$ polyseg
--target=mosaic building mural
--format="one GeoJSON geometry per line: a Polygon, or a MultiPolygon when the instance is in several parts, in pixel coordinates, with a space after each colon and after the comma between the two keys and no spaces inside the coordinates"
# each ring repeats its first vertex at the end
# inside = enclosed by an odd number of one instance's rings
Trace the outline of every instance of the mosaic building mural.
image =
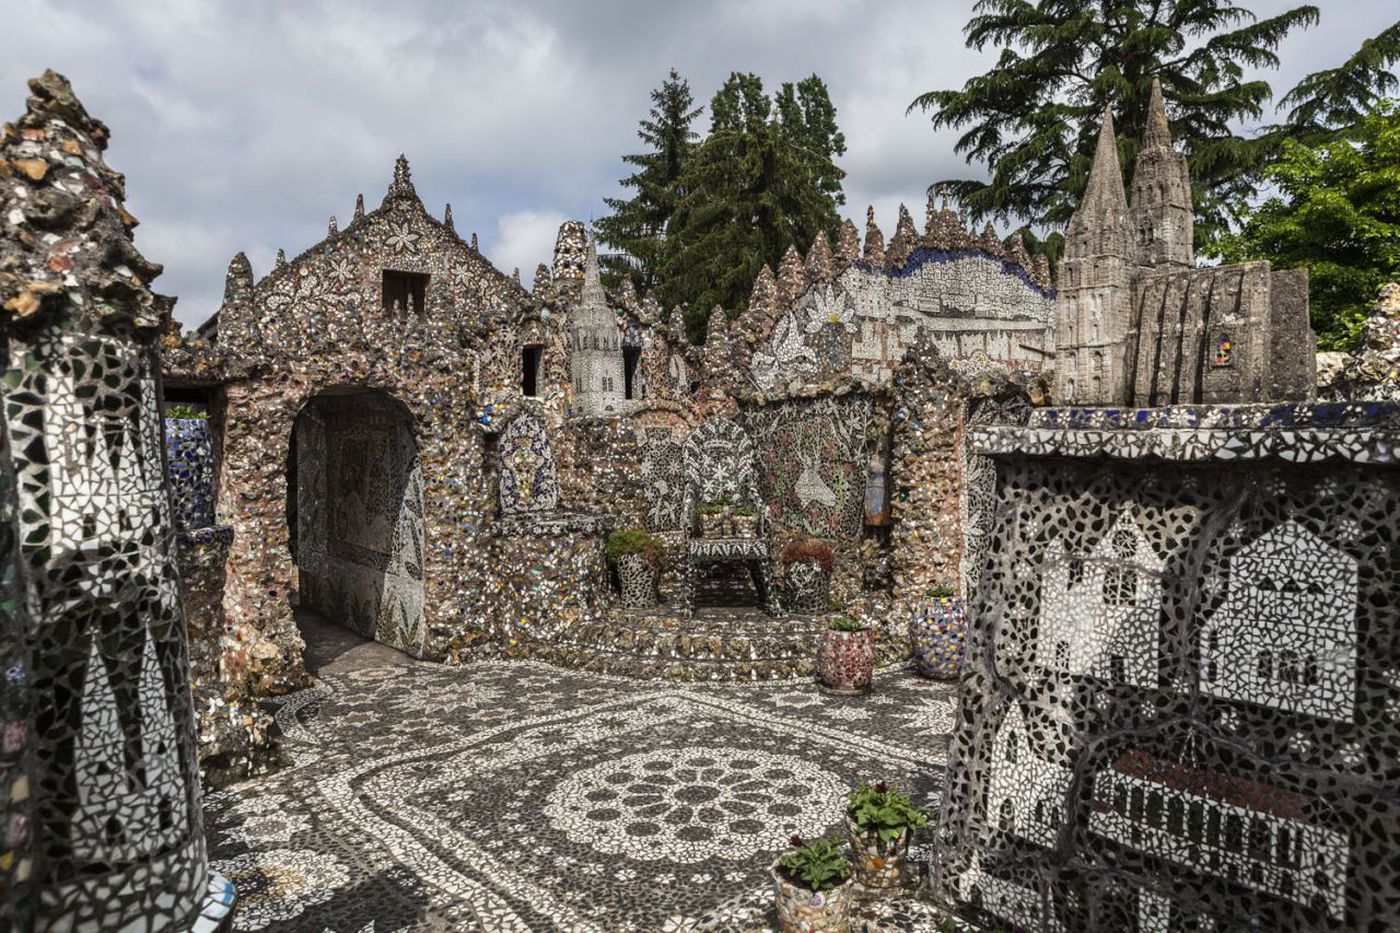
{"type": "Polygon", "coordinates": [[[969,612],[978,622],[962,687],[963,717],[954,736],[938,861],[940,889],[970,920],[1038,929],[1091,930],[1233,929],[1243,917],[1282,930],[1380,929],[1400,922],[1400,893],[1387,860],[1400,815],[1386,794],[1400,749],[1400,686],[1391,649],[1400,631],[1391,595],[1400,582],[1393,540],[1400,526],[1400,473],[1393,455],[1400,419],[1397,406],[1172,408],[1144,412],[1038,409],[1026,424],[972,427],[972,451],[995,460],[997,473],[991,542],[969,612]]]}
{"type": "Polygon", "coordinates": [[[10,907],[15,928],[67,929],[214,930],[228,905],[207,903],[211,889],[200,810],[184,618],[178,590],[171,506],[165,484],[157,338],[167,306],[147,286],[162,271],[134,248],[121,177],[103,162],[108,128],[87,114],[63,76],[48,72],[31,82],[27,113],[3,131],[3,157],[29,167],[0,193],[5,268],[24,271],[0,284],[5,375],[3,395],[8,442],[5,471],[15,479],[13,519],[24,582],[19,601],[27,621],[19,667],[7,670],[10,680],[28,683],[31,716],[26,734],[6,723],[5,755],[22,760],[32,801],[32,825],[12,818],[6,828],[5,868],[21,886],[10,907]]]}

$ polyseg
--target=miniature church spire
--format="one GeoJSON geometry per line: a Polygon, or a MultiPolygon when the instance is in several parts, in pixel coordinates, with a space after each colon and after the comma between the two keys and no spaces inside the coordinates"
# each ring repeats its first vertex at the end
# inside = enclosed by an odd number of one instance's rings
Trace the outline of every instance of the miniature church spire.
{"type": "Polygon", "coordinates": [[[1131,204],[1137,242],[1138,263],[1151,268],[1187,269],[1194,266],[1194,221],[1190,188],[1189,170],[1185,154],[1173,148],[1160,81],[1153,79],[1142,143],[1134,173],[1131,204]]]}
{"type": "Polygon", "coordinates": [[[1111,107],[1105,105],[1103,119],[1097,140],[1095,154],[1085,192],[1078,211],[1094,211],[1108,209],[1126,211],[1127,202],[1122,173],[1117,150],[1115,129],[1111,107]]]}
{"type": "Polygon", "coordinates": [[[1103,120],[1097,142],[1094,159],[1084,194],[1066,229],[1065,259],[1074,259],[1095,256],[1113,256],[1129,259],[1133,251],[1133,237],[1128,218],[1128,206],[1117,150],[1114,123],[1110,106],[1105,106],[1103,120]]]}
{"type": "Polygon", "coordinates": [[[443,223],[449,230],[455,231],[451,207],[450,203],[447,203],[444,210],[443,223]]]}

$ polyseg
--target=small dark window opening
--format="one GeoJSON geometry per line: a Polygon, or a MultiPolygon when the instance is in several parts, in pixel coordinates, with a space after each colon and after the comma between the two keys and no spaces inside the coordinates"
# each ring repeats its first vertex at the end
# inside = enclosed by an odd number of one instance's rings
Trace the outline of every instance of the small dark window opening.
{"type": "Polygon", "coordinates": [[[382,306],[393,318],[406,321],[410,313],[422,318],[424,314],[426,292],[429,279],[429,274],[389,270],[382,271],[382,306]]]}
{"type": "Polygon", "coordinates": [[[530,397],[538,396],[538,379],[543,347],[542,345],[527,345],[522,350],[522,381],[521,386],[523,395],[530,397]]]}
{"type": "Polygon", "coordinates": [[[641,348],[634,346],[623,346],[624,372],[624,398],[630,401],[636,397],[636,376],[641,354],[641,348]]]}

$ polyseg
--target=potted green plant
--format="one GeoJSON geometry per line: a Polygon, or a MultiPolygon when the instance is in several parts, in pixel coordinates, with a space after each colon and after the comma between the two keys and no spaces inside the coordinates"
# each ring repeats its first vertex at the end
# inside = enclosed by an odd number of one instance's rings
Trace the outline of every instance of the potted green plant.
{"type": "Polygon", "coordinates": [[[779,857],[771,871],[776,886],[776,903],[780,930],[795,933],[847,933],[850,928],[850,913],[853,900],[853,885],[851,865],[841,852],[839,840],[825,837],[806,844],[798,835],[790,838],[793,848],[779,857]]]}
{"type": "Polygon", "coordinates": [[[952,586],[940,585],[930,589],[921,603],[914,608],[910,621],[910,636],[917,670],[925,676],[937,679],[955,679],[960,671],[965,650],[966,622],[963,606],[952,586]]]}
{"type": "Polygon", "coordinates": [[[856,695],[869,691],[872,679],[875,659],[874,632],[868,625],[844,615],[837,615],[829,619],[821,634],[818,649],[817,669],[821,690],[840,695],[856,695]]]}
{"type": "Polygon", "coordinates": [[[733,506],[731,520],[734,533],[737,537],[746,538],[753,538],[757,536],[759,521],[759,513],[756,507],[746,504],[733,506]]]}
{"type": "Polygon", "coordinates": [[[701,527],[701,533],[703,537],[727,537],[729,528],[729,510],[732,504],[727,497],[721,497],[702,504],[697,510],[701,527]]]}
{"type": "Polygon", "coordinates": [[[820,540],[798,537],[787,542],[780,553],[780,562],[786,587],[785,607],[793,612],[814,613],[822,611],[828,601],[831,574],[834,568],[834,552],[830,546],[820,540]]]}
{"type": "Polygon", "coordinates": [[[621,604],[628,608],[650,608],[656,604],[660,573],[666,564],[666,549],[656,536],[639,529],[625,529],[612,532],[607,541],[607,555],[617,574],[621,604]]]}
{"type": "Polygon", "coordinates": [[[847,832],[854,858],[856,881],[866,889],[886,889],[900,886],[908,849],[914,830],[928,824],[928,815],[913,805],[909,797],[889,787],[883,781],[872,784],[865,782],[849,795],[845,820],[847,832]]]}

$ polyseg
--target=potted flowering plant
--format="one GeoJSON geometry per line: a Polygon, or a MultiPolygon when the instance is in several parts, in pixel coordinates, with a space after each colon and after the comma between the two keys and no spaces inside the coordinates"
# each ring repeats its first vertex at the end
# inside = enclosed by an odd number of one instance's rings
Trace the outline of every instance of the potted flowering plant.
{"type": "Polygon", "coordinates": [[[629,608],[650,608],[656,604],[660,573],[666,562],[666,549],[657,537],[639,529],[626,529],[612,532],[607,541],[607,555],[617,574],[622,605],[629,608]]]}
{"type": "Polygon", "coordinates": [[[842,695],[858,695],[868,691],[872,681],[875,657],[874,632],[869,626],[843,615],[837,615],[829,620],[821,634],[818,652],[817,670],[821,688],[827,692],[842,695]]]}
{"type": "Polygon", "coordinates": [[[849,795],[845,821],[850,844],[855,857],[855,877],[860,885],[869,889],[886,889],[899,886],[909,844],[914,830],[928,824],[928,815],[914,806],[908,796],[888,787],[883,781],[873,784],[865,782],[849,795]]]}
{"type": "Polygon", "coordinates": [[[850,928],[850,912],[853,899],[853,883],[850,863],[841,853],[839,839],[824,838],[806,844],[798,835],[790,838],[793,848],[779,857],[771,872],[775,882],[778,919],[780,930],[807,933],[847,933],[850,928]]]}
{"type": "Polygon", "coordinates": [[[960,671],[965,649],[966,622],[962,604],[951,586],[939,586],[929,590],[924,601],[915,608],[910,623],[910,635],[917,669],[924,676],[937,679],[955,679],[960,671]]]}
{"type": "Polygon", "coordinates": [[[818,540],[809,538],[794,538],[785,544],[780,554],[780,563],[783,568],[787,591],[786,608],[794,612],[813,613],[821,611],[827,605],[831,574],[834,567],[834,554],[830,546],[818,540]]]}

